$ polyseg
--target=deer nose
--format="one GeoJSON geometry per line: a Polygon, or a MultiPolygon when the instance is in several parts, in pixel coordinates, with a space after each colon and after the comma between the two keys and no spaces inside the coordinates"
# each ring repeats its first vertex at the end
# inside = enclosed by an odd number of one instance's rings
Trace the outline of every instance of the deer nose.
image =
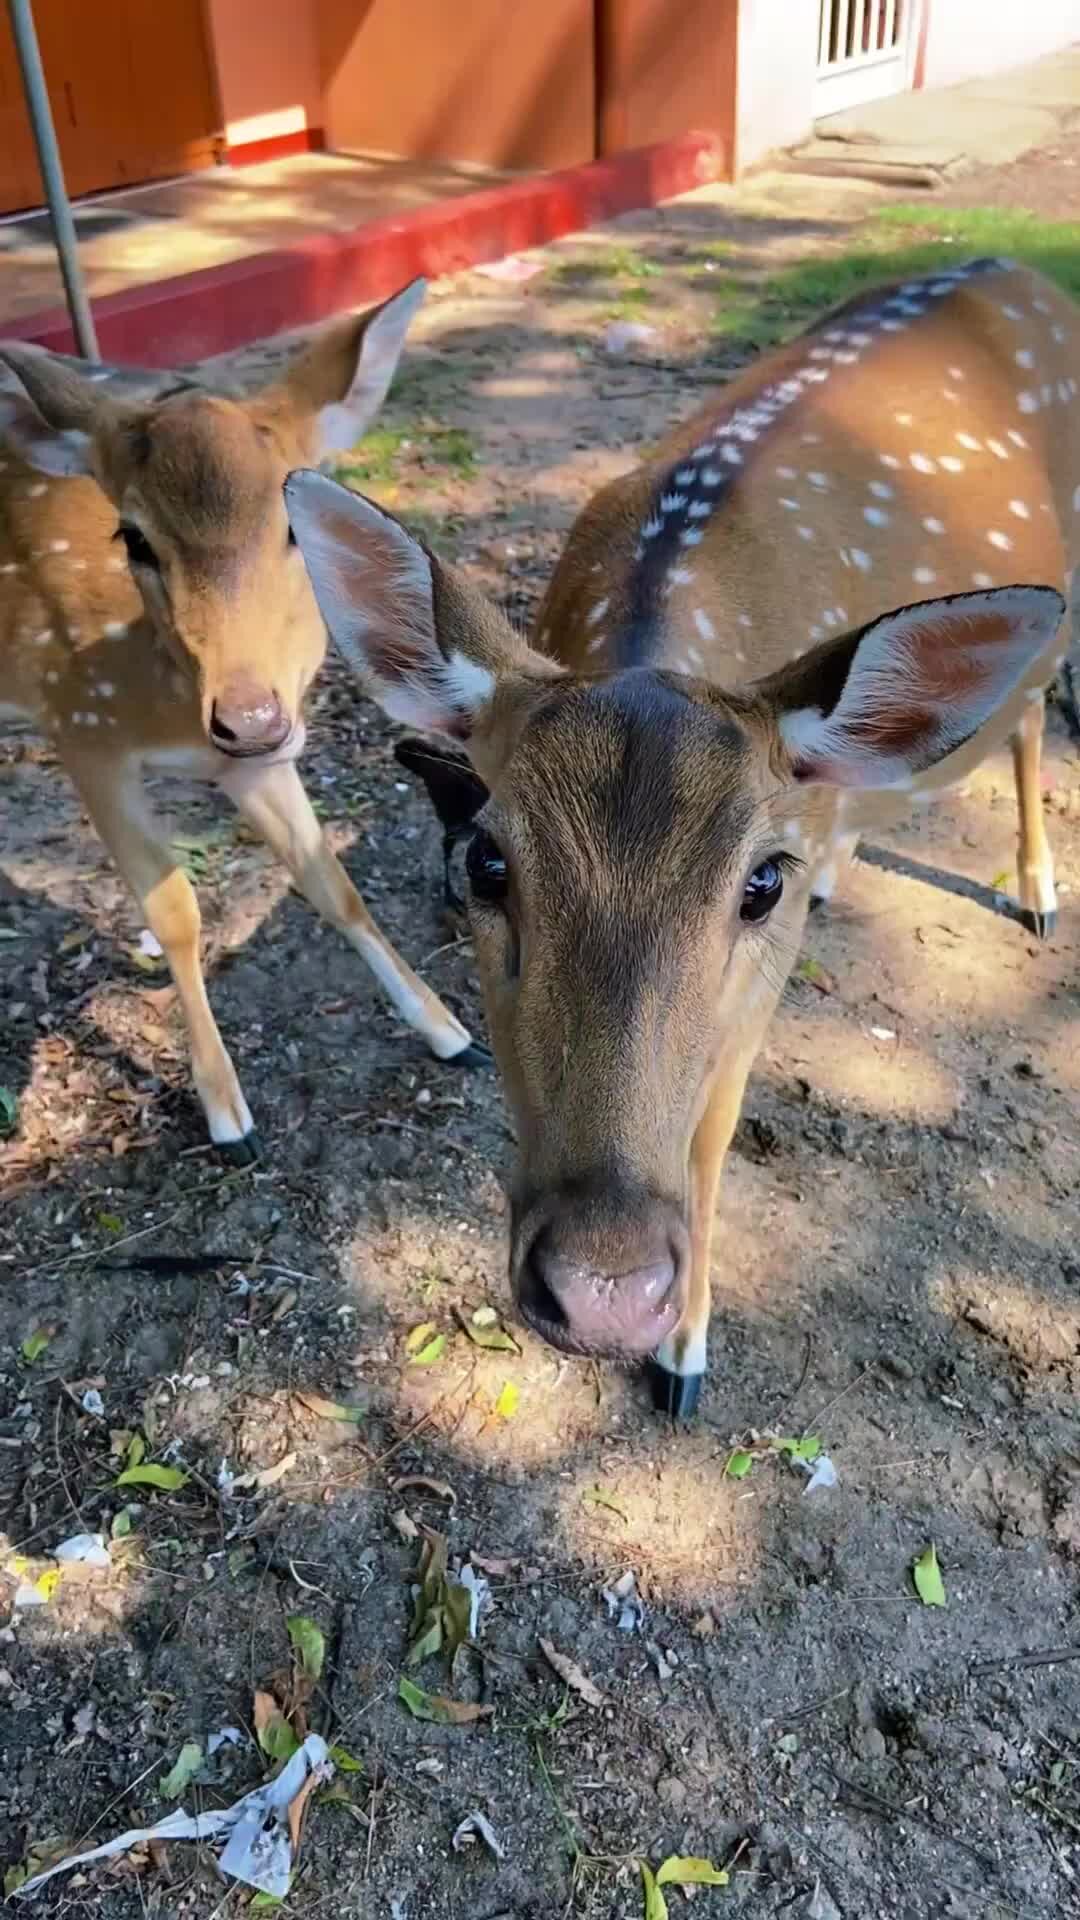
{"type": "Polygon", "coordinates": [[[276,692],[242,676],[235,676],[224,684],[220,695],[212,702],[209,724],[210,739],[218,749],[233,757],[254,756],[271,752],[283,744],[290,732],[290,721],[276,692]]]}
{"type": "Polygon", "coordinates": [[[524,1317],[543,1338],[563,1349],[627,1357],[644,1355],[654,1350],[676,1327],[683,1311],[682,1287],[675,1250],[669,1247],[650,1249],[654,1257],[619,1273],[608,1273],[553,1249],[542,1232],[529,1251],[522,1270],[519,1303],[524,1317]]]}

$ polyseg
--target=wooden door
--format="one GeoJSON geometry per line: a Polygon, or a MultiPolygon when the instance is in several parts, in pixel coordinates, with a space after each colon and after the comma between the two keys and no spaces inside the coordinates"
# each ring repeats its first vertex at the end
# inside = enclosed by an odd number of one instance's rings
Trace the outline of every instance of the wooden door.
{"type": "MultiPolygon", "coordinates": [[[[178,173],[212,163],[219,124],[201,0],[35,0],[35,21],[68,191],[74,196],[178,173]]],[[[0,211],[40,203],[43,196],[6,8],[0,15],[0,211]]]]}

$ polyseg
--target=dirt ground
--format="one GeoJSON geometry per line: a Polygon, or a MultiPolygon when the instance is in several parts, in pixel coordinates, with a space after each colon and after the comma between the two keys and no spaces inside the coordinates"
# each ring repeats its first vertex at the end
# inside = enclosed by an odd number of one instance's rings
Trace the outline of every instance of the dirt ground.
{"type": "MultiPolygon", "coordinates": [[[[133,957],[140,923],[44,748],[14,733],[1,741],[3,1083],[19,1108],[3,1157],[0,1269],[10,1300],[0,1347],[0,1564],[35,1582],[67,1535],[102,1531],[110,1565],[67,1572],[42,1606],[14,1609],[15,1577],[0,1577],[0,1860],[10,1868],[162,1817],[161,1781],[186,1743],[237,1727],[181,1796],[189,1808],[227,1805],[271,1766],[252,1736],[257,1689],[290,1706],[288,1616],[316,1621],[327,1648],[306,1716],[353,1763],[312,1806],[286,1912],[409,1920],[620,1920],[646,1911],[638,1861],[697,1854],[731,1870],[727,1886],[667,1891],[671,1911],[854,1920],[1080,1915],[1080,1249],[1078,1245],[1080,754],[1052,711],[1044,785],[1063,908],[1055,936],[1039,947],[1011,916],[1015,818],[1008,760],[999,756],[937,810],[864,848],[837,902],[817,917],[753,1078],[720,1198],[710,1370],[700,1420],[675,1431],[653,1416],[638,1378],[557,1357],[515,1325],[506,1292],[501,1172],[510,1142],[495,1075],[438,1068],[384,1008],[369,977],[212,795],[168,794],[207,920],[212,998],[265,1142],[257,1169],[230,1173],[204,1144],[170,987],[133,957]],[[420,1526],[446,1536],[452,1566],[472,1559],[492,1588],[476,1647],[408,1667],[420,1526]],[[468,1726],[418,1720],[398,1697],[400,1677],[488,1710],[468,1726]],[[839,1480],[816,1490],[770,1437],[817,1436],[839,1480]],[[142,1438],[182,1486],[115,1485],[142,1438]],[[501,1315],[519,1350],[476,1347],[462,1325],[484,1305],[501,1315]],[[911,1569],[933,1542],[949,1604],[922,1605],[911,1569]],[[506,1857],[451,1841],[472,1811],[488,1816],[506,1857]],[[576,1662],[597,1693],[563,1685],[540,1641],[576,1662]],[[194,1270],[126,1266],[145,1253],[202,1258],[194,1270]],[[644,1611],[603,1598],[629,1572],[644,1611]]],[[[756,275],[859,243],[876,191],[774,177],[734,194],[712,190],[550,250],[543,274],[519,287],[472,274],[435,287],[382,424],[350,469],[527,619],[577,506],[747,350],[711,326],[718,274],[756,275]],[[603,346],[613,317],[655,330],[620,357],[603,346]]],[[[397,775],[388,728],[331,661],[315,696],[305,779],[380,924],[477,1033],[483,1025],[466,941],[442,916],[437,840],[423,799],[397,775]]],[[[242,1914],[250,1893],[219,1878],[210,1852],[176,1844],[50,1882],[37,1908],[114,1919],[242,1914]]],[[[1008,178],[958,183],[955,204],[1062,208],[1078,147],[1008,178]]],[[[277,347],[244,355],[238,380],[273,363],[277,347]]]]}

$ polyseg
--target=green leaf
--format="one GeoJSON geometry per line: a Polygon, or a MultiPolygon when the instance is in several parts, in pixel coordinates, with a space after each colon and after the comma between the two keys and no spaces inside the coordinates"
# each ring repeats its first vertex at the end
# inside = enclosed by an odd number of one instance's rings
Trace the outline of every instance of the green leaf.
{"type": "Polygon", "coordinates": [[[150,1463],[126,1468],[117,1477],[114,1483],[117,1487],[131,1485],[152,1487],[165,1491],[174,1491],[183,1487],[191,1476],[180,1468],[150,1463]]]}
{"type": "Polygon", "coordinates": [[[398,1697],[415,1718],[441,1725],[465,1725],[490,1716],[494,1710],[491,1706],[458,1702],[445,1697],[430,1695],[403,1676],[399,1678],[398,1697]]]}
{"type": "Polygon", "coordinates": [[[656,1881],[651,1869],[643,1859],[639,1864],[642,1877],[645,1900],[644,1911],[644,1920],[668,1920],[669,1909],[662,1893],[657,1886],[656,1881]]]}
{"type": "Polygon", "coordinates": [[[515,1383],[506,1382],[495,1402],[493,1410],[496,1416],[505,1419],[511,1419],[517,1411],[520,1400],[520,1389],[515,1383]]]}
{"type": "Polygon", "coordinates": [[[183,1794],[203,1764],[204,1756],[202,1745],[194,1740],[184,1743],[173,1767],[161,1779],[158,1790],[165,1799],[177,1799],[183,1794]]]}
{"type": "Polygon", "coordinates": [[[407,1664],[411,1667],[416,1667],[441,1649],[443,1642],[443,1624],[441,1608],[436,1608],[432,1612],[422,1630],[412,1644],[408,1655],[407,1664]]]}
{"type": "Polygon", "coordinates": [[[329,1750],[329,1756],[337,1769],[343,1773],[360,1773],[364,1771],[363,1763],[350,1754],[347,1750],[339,1746],[331,1746],[329,1750]]]}
{"type": "Polygon", "coordinates": [[[292,1728],[278,1709],[258,1731],[258,1741],[262,1750],[269,1758],[279,1761],[287,1761],[297,1752],[301,1744],[292,1728]]]}
{"type": "Polygon", "coordinates": [[[433,1366],[442,1356],[447,1346],[447,1336],[443,1333],[438,1333],[417,1352],[412,1355],[411,1362],[414,1366],[428,1367],[433,1366]]]}
{"type": "Polygon", "coordinates": [[[142,1433],[136,1431],[131,1436],[126,1449],[126,1467],[131,1468],[137,1466],[144,1459],[146,1451],[146,1441],[142,1433]]]}
{"type": "Polygon", "coordinates": [[[265,1891],[257,1891],[249,1903],[248,1911],[261,1910],[279,1907],[283,1904],[283,1897],[275,1895],[265,1891]]]}
{"type": "Polygon", "coordinates": [[[809,956],[801,960],[796,970],[799,976],[814,983],[824,978],[824,970],[816,959],[809,956]]]}
{"type": "Polygon", "coordinates": [[[130,1535],[132,1528],[132,1519],[130,1509],[124,1506],[114,1514],[110,1528],[110,1536],[114,1539],[124,1538],[130,1535]]]}
{"type": "Polygon", "coordinates": [[[6,1086],[0,1084],[0,1136],[12,1135],[15,1131],[18,1123],[18,1101],[13,1092],[6,1086]]]}
{"type": "Polygon", "coordinates": [[[750,1473],[753,1463],[753,1456],[750,1452],[743,1450],[734,1450],[730,1456],[725,1467],[726,1476],[739,1480],[744,1478],[750,1473]]]}
{"type": "Polygon", "coordinates": [[[726,1869],[717,1869],[709,1859],[690,1856],[669,1856],[657,1870],[655,1877],[657,1888],[666,1884],[673,1884],[681,1886],[694,1885],[727,1886],[731,1877],[726,1869]]]}
{"type": "Polygon", "coordinates": [[[124,1223],[120,1217],[110,1212],[99,1212],[96,1217],[99,1225],[106,1231],[115,1235],[124,1232],[124,1223]]]}
{"type": "Polygon", "coordinates": [[[920,1599],[925,1606],[947,1607],[947,1599],[934,1545],[932,1541],[915,1561],[912,1570],[914,1584],[920,1599]]]}
{"type": "Polygon", "coordinates": [[[797,1439],[790,1437],[777,1439],[771,1443],[775,1450],[788,1454],[791,1458],[813,1463],[821,1451],[820,1437],[815,1435],[807,1435],[797,1439]]]}
{"type": "Polygon", "coordinates": [[[38,1327],[22,1342],[21,1353],[23,1361],[27,1364],[32,1364],[45,1351],[53,1336],[54,1329],[47,1327],[38,1327]]]}
{"type": "Polygon", "coordinates": [[[307,1678],[316,1683],[321,1677],[325,1659],[325,1636],[316,1623],[306,1616],[294,1615],[287,1617],[286,1624],[288,1635],[297,1657],[301,1670],[307,1678]]]}
{"type": "Polygon", "coordinates": [[[482,1349],[519,1353],[521,1348],[511,1335],[499,1322],[495,1310],[486,1305],[478,1309],[469,1317],[460,1315],[463,1328],[471,1342],[482,1349]]]}
{"type": "Polygon", "coordinates": [[[472,1612],[472,1595],[469,1589],[448,1580],[444,1590],[444,1616],[446,1631],[445,1637],[451,1668],[460,1649],[468,1641],[472,1612]]]}
{"type": "Polygon", "coordinates": [[[405,1342],[405,1350],[407,1354],[412,1355],[425,1345],[437,1331],[436,1323],[429,1321],[414,1327],[407,1336],[405,1342]]]}

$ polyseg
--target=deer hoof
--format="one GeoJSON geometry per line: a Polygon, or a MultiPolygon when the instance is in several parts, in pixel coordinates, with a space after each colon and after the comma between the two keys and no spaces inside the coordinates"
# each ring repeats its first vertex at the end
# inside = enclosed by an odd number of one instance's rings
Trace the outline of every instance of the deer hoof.
{"type": "Polygon", "coordinates": [[[1025,928],[1041,941],[1052,937],[1056,929],[1057,917],[1056,911],[1042,912],[1030,909],[1023,909],[1020,916],[1021,921],[1025,928]]]}
{"type": "Polygon", "coordinates": [[[220,1157],[226,1164],[238,1168],[246,1167],[255,1164],[262,1156],[261,1145],[257,1134],[253,1128],[239,1140],[217,1143],[217,1150],[220,1157]]]}
{"type": "Polygon", "coordinates": [[[469,1069],[480,1068],[490,1069],[493,1065],[493,1056],[489,1048],[481,1042],[472,1041],[463,1049],[445,1061],[447,1065],[469,1069]]]}
{"type": "Polygon", "coordinates": [[[655,1359],[650,1359],[647,1367],[653,1405],[656,1410],[667,1415],[674,1421],[691,1419],[697,1409],[704,1374],[675,1374],[655,1359]]]}

